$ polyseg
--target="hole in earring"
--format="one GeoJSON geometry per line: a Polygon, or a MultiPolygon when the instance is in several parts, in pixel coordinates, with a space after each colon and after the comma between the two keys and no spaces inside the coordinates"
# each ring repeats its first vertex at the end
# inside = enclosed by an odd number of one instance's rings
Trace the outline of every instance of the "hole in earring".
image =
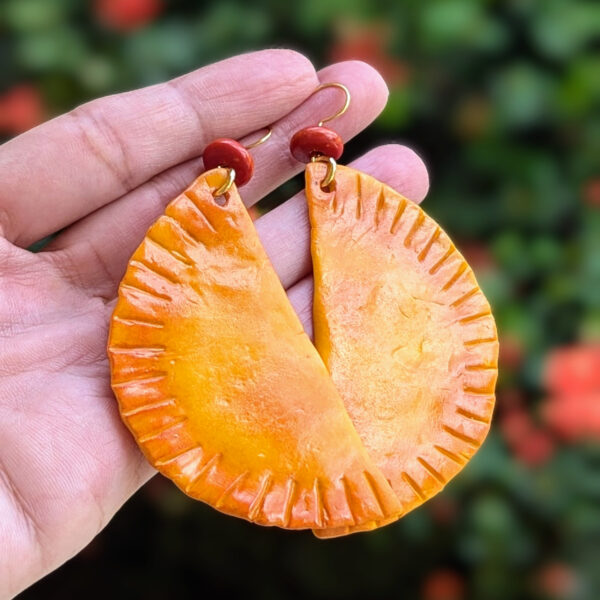
{"type": "Polygon", "coordinates": [[[333,157],[329,156],[321,155],[315,155],[311,158],[311,162],[322,162],[327,163],[327,170],[325,176],[320,184],[321,190],[327,192],[331,192],[335,190],[335,175],[337,167],[336,161],[333,157]]]}
{"type": "Polygon", "coordinates": [[[323,185],[323,181],[320,186],[322,191],[326,193],[331,193],[335,191],[336,189],[336,184],[335,179],[328,184],[323,185]]]}
{"type": "Polygon", "coordinates": [[[235,169],[231,168],[227,168],[227,175],[226,179],[223,184],[216,189],[213,193],[213,197],[216,204],[220,206],[225,206],[230,198],[229,191],[233,185],[236,178],[236,173],[235,169]]]}
{"type": "Polygon", "coordinates": [[[221,207],[225,207],[228,203],[230,195],[227,191],[225,194],[221,194],[213,197],[216,204],[221,207]]]}

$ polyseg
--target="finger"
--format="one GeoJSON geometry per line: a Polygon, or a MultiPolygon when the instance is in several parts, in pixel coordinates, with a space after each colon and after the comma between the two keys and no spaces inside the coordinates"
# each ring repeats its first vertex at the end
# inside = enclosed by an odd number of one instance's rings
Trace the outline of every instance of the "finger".
{"type": "Polygon", "coordinates": [[[310,338],[313,339],[313,301],[314,283],[312,275],[308,275],[296,283],[287,290],[287,295],[303,326],[305,331],[310,338]]]}
{"type": "MultiPolygon", "coordinates": [[[[302,191],[277,208],[258,219],[255,224],[260,238],[285,288],[292,285],[311,270],[311,264],[309,244],[310,240],[310,229],[304,193],[302,191]]],[[[410,149],[397,145],[388,145],[374,149],[349,165],[373,176],[416,201],[422,200],[427,192],[428,178],[426,169],[420,158],[410,149]]],[[[95,272],[88,271],[83,278],[80,270],[77,283],[99,294],[110,297],[115,295],[118,281],[122,276],[122,271],[109,288],[106,283],[108,279],[101,268],[95,266],[95,272]]],[[[71,277],[76,267],[69,267],[69,263],[65,263],[61,270],[71,277]]],[[[123,270],[132,250],[125,254],[123,261],[123,270]]],[[[134,248],[140,242],[136,240],[134,248]]]]}
{"type": "MultiPolygon", "coordinates": [[[[101,295],[110,297],[114,293],[130,256],[140,242],[148,227],[164,210],[165,204],[187,187],[202,169],[200,162],[195,160],[165,172],[126,196],[80,221],[61,234],[47,249],[53,251],[65,249],[62,254],[68,271],[80,280],[86,288],[94,290],[101,286],[101,295]]],[[[289,141],[294,131],[335,112],[343,103],[344,97],[340,90],[326,89],[310,98],[300,107],[274,125],[272,138],[254,150],[257,168],[252,182],[242,188],[241,193],[247,205],[255,202],[263,195],[302,169],[304,165],[292,159],[289,150],[289,141]]],[[[385,105],[387,89],[379,74],[365,63],[349,62],[331,66],[318,75],[326,81],[348,81],[353,97],[348,112],[336,122],[336,129],[347,140],[370,123],[385,105]]]]}
{"type": "Polygon", "coordinates": [[[0,147],[0,233],[17,244],[25,246],[81,218],[168,168],[199,155],[210,140],[222,136],[238,138],[263,127],[280,118],[305,99],[318,83],[314,68],[303,55],[288,50],[267,50],[236,57],[211,65],[166,83],[93,101],[24,134],[0,147]]]}

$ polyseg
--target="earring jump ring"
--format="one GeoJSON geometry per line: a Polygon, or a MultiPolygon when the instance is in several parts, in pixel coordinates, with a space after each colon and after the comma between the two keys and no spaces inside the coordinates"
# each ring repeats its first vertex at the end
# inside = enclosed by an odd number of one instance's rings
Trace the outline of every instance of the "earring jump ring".
{"type": "Polygon", "coordinates": [[[314,90],[313,94],[319,91],[330,87],[334,87],[339,89],[343,91],[345,95],[345,101],[341,109],[340,109],[334,114],[323,119],[318,122],[318,126],[321,127],[326,123],[331,121],[335,119],[344,114],[347,110],[350,104],[351,100],[351,95],[349,89],[345,85],[338,82],[327,82],[322,84],[321,84],[314,90]]]}
{"type": "Polygon", "coordinates": [[[236,174],[234,168],[227,168],[227,177],[223,184],[217,189],[214,191],[213,195],[215,198],[223,195],[229,191],[234,183],[236,174]]]}
{"type": "Polygon", "coordinates": [[[322,155],[318,155],[311,158],[311,162],[323,162],[327,163],[327,171],[325,176],[321,183],[321,188],[327,188],[333,181],[335,177],[337,166],[336,160],[332,157],[322,155]]]}

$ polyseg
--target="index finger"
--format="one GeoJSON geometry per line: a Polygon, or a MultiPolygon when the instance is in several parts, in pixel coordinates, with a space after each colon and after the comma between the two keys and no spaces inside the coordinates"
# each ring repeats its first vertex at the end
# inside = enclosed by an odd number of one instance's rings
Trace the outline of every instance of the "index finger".
{"type": "Polygon", "coordinates": [[[166,169],[201,154],[204,147],[214,138],[224,136],[238,138],[266,126],[282,117],[305,99],[319,83],[314,68],[305,56],[289,50],[267,50],[238,56],[203,68],[168,82],[92,101],[20,136],[0,147],[0,234],[17,244],[25,246],[83,217],[141,184],[166,169]]]}

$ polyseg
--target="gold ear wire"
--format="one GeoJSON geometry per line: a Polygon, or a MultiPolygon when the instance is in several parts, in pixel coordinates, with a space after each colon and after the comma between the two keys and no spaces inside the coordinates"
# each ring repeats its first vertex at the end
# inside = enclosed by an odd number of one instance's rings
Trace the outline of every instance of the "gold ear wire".
{"type": "MultiPolygon", "coordinates": [[[[347,110],[351,101],[351,95],[349,89],[343,84],[336,82],[328,82],[319,85],[313,93],[315,93],[325,88],[334,87],[343,91],[345,95],[345,100],[343,106],[334,114],[323,119],[318,122],[318,127],[322,127],[326,123],[335,119],[344,114],[347,110]]],[[[333,181],[335,177],[337,164],[335,159],[331,157],[321,156],[313,156],[311,162],[327,162],[327,171],[324,179],[321,183],[321,187],[326,190],[333,181]]]]}
{"type": "Polygon", "coordinates": [[[315,90],[313,94],[323,89],[331,87],[335,87],[343,91],[345,95],[345,101],[341,109],[332,115],[323,119],[318,122],[318,126],[320,127],[324,125],[324,123],[329,122],[344,114],[347,110],[350,104],[351,99],[351,95],[349,89],[343,84],[336,82],[328,82],[319,85],[315,90]]]}
{"type": "Polygon", "coordinates": [[[256,147],[267,141],[271,136],[273,132],[271,126],[267,126],[266,129],[267,129],[267,133],[262,136],[261,138],[254,142],[250,144],[244,146],[244,148],[248,150],[256,147]]]}

